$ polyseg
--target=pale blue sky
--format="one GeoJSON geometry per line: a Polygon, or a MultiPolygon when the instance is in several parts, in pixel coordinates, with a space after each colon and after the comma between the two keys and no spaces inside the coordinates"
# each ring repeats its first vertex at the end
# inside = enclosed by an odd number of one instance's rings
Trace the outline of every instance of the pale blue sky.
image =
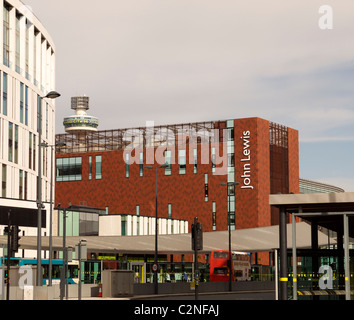
{"type": "Polygon", "coordinates": [[[86,94],[91,100],[90,114],[99,117],[101,130],[144,125],[146,121],[153,120],[157,124],[163,124],[257,116],[300,130],[300,177],[330,183],[354,192],[354,173],[352,162],[354,151],[354,40],[354,2],[350,0],[332,1],[310,0],[249,0],[241,3],[233,0],[109,0],[102,2],[87,0],[25,0],[50,33],[56,46],[57,60],[57,90],[63,94],[57,102],[57,133],[63,132],[62,118],[71,114],[70,101],[72,96],[86,94]],[[321,30],[318,25],[320,17],[319,8],[326,4],[333,8],[333,30],[321,30]]]}

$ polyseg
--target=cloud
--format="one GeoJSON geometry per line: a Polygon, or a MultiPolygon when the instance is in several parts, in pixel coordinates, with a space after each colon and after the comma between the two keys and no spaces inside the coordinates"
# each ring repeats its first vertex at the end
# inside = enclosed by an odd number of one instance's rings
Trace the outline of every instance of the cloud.
{"type": "Polygon", "coordinates": [[[334,137],[329,137],[323,136],[325,137],[310,137],[300,138],[300,142],[305,143],[315,143],[334,142],[349,142],[353,141],[354,143],[354,136],[348,137],[349,136],[342,137],[344,136],[334,137]]]}
{"type": "Polygon", "coordinates": [[[281,0],[236,2],[232,0],[114,0],[106,0],[104,10],[100,10],[98,2],[90,0],[63,0],[57,3],[55,13],[49,3],[43,0],[25,0],[34,10],[53,37],[57,50],[57,88],[63,95],[57,102],[57,132],[63,132],[62,119],[70,113],[70,97],[85,94],[91,98],[91,108],[88,113],[100,117],[100,129],[111,129],[144,125],[146,120],[155,120],[157,124],[213,120],[252,116],[258,116],[299,129],[301,141],[318,141],[332,139],[350,139],[353,135],[349,130],[343,131],[342,127],[353,122],[353,100],[352,85],[354,78],[354,42],[350,40],[354,31],[352,16],[354,9],[353,1],[343,0],[331,4],[334,14],[334,30],[322,31],[317,25],[320,17],[318,10],[323,4],[323,0],[305,1],[285,1],[281,0]]]}
{"type": "Polygon", "coordinates": [[[323,0],[274,0],[262,1],[250,0],[241,2],[232,0],[107,0],[103,4],[92,0],[63,0],[55,2],[56,8],[52,10],[52,1],[38,0],[24,0],[25,4],[30,4],[55,41],[57,57],[57,89],[63,96],[56,101],[57,134],[64,131],[62,123],[63,118],[71,113],[70,100],[72,96],[85,94],[90,97],[91,107],[88,113],[100,118],[100,130],[144,126],[146,120],[154,120],[156,125],[200,121],[219,120],[255,116],[277,122],[299,130],[301,151],[300,155],[301,169],[305,177],[318,180],[323,176],[325,181],[350,189],[354,179],[351,160],[353,156],[352,151],[354,112],[354,92],[352,88],[354,81],[354,24],[353,20],[354,4],[352,0],[330,1],[329,5],[333,8],[334,30],[321,30],[318,26],[320,7],[325,4],[323,0]]]}

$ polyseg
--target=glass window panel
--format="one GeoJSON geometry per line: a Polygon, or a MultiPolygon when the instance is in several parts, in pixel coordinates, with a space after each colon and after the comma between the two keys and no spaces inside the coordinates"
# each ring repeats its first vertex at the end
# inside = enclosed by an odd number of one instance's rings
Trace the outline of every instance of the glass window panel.
{"type": "Polygon", "coordinates": [[[126,165],[125,168],[126,166],[126,171],[125,175],[128,179],[129,175],[129,155],[130,154],[126,153],[126,158],[125,156],[126,160],[125,158],[126,165]]]}
{"type": "Polygon", "coordinates": [[[76,157],[72,158],[61,158],[57,159],[57,174],[56,181],[77,181],[82,179],[82,158],[80,157],[74,158],[76,157]]]}
{"type": "Polygon", "coordinates": [[[165,175],[171,175],[171,160],[172,154],[171,150],[166,150],[165,153],[165,164],[169,165],[165,168],[165,175]]]}
{"type": "Polygon", "coordinates": [[[185,174],[186,172],[186,150],[184,149],[180,149],[179,151],[178,149],[179,157],[179,174],[185,174]]]}
{"type": "Polygon", "coordinates": [[[96,179],[101,179],[102,177],[102,157],[100,154],[98,157],[97,155],[95,159],[96,165],[96,179]]]}

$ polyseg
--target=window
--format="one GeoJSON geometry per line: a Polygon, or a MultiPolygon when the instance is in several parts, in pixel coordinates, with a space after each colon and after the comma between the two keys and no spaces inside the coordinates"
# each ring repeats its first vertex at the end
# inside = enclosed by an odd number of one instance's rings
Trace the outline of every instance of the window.
{"type": "Polygon", "coordinates": [[[32,134],[33,133],[29,132],[29,160],[28,158],[29,162],[29,169],[32,169],[32,145],[33,141],[32,134]]]}
{"type": "Polygon", "coordinates": [[[139,231],[140,227],[139,229],[140,215],[140,206],[138,205],[136,205],[136,213],[137,217],[136,234],[139,235],[139,231]]]}
{"type": "Polygon", "coordinates": [[[165,168],[165,175],[171,175],[171,154],[172,154],[171,150],[166,150],[164,154],[165,154],[165,164],[169,165],[165,168]]]}
{"type": "MultiPolygon", "coordinates": [[[[71,222],[66,224],[66,236],[98,236],[98,223],[99,215],[96,213],[92,213],[72,211],[66,211],[66,219],[71,222]]],[[[62,236],[63,234],[63,210],[59,210],[59,235],[62,236]]]]}
{"type": "Polygon", "coordinates": [[[215,172],[216,164],[216,152],[215,147],[212,147],[212,153],[211,157],[212,165],[212,170],[213,174],[215,172]]]}
{"type": "Polygon", "coordinates": [[[48,119],[49,121],[48,103],[45,103],[46,107],[46,129],[45,134],[47,135],[44,135],[48,138],[49,127],[49,123],[48,119]]]}
{"type": "Polygon", "coordinates": [[[186,150],[184,149],[180,149],[178,150],[179,158],[179,174],[186,174],[186,150]]]}
{"type": "Polygon", "coordinates": [[[7,174],[7,168],[5,164],[2,164],[2,197],[6,198],[6,190],[7,174]]]}
{"type": "Polygon", "coordinates": [[[102,157],[103,156],[99,155],[95,157],[95,165],[96,169],[95,172],[96,170],[95,178],[98,179],[102,179],[102,157]]]}
{"type": "Polygon", "coordinates": [[[126,153],[125,158],[126,165],[124,166],[126,167],[125,174],[126,177],[129,178],[129,155],[130,154],[126,153]]]}
{"type": "Polygon", "coordinates": [[[168,219],[172,219],[172,204],[168,204],[168,219]]]}
{"type": "Polygon", "coordinates": [[[28,172],[24,171],[24,200],[27,200],[27,192],[28,180],[27,173],[28,172]]]}
{"type": "Polygon", "coordinates": [[[7,74],[5,73],[3,73],[3,114],[6,115],[7,115],[7,74]]]}
{"type": "Polygon", "coordinates": [[[20,21],[21,17],[16,11],[16,39],[15,56],[16,58],[15,69],[17,73],[21,74],[20,61],[20,21]]]}
{"type": "Polygon", "coordinates": [[[18,125],[15,125],[14,138],[15,143],[14,144],[14,148],[15,146],[14,151],[15,149],[14,156],[14,161],[17,165],[18,161],[18,136],[19,138],[18,131],[18,125]]]}
{"type": "Polygon", "coordinates": [[[139,157],[140,162],[139,163],[139,171],[140,171],[139,173],[142,178],[143,174],[143,152],[140,152],[139,157]]]}
{"type": "Polygon", "coordinates": [[[234,153],[229,153],[227,154],[228,160],[228,167],[231,168],[229,167],[233,168],[235,164],[234,159],[234,153]]]}
{"type": "Polygon", "coordinates": [[[12,162],[13,160],[13,123],[9,122],[8,137],[8,161],[12,162]]]}
{"type": "Polygon", "coordinates": [[[23,171],[21,170],[19,170],[19,199],[23,199],[23,171]]]}
{"type": "Polygon", "coordinates": [[[40,115],[41,111],[41,100],[39,96],[37,96],[37,130],[39,133],[39,129],[43,130],[41,129],[43,128],[40,128],[40,127],[41,123],[40,115]]]}
{"type": "Polygon", "coordinates": [[[123,236],[127,235],[127,216],[123,215],[121,217],[121,235],[123,236]]]}
{"type": "Polygon", "coordinates": [[[215,231],[216,229],[216,202],[213,202],[212,205],[212,230],[215,231]]]}
{"type": "Polygon", "coordinates": [[[93,179],[92,178],[92,156],[89,156],[89,180],[93,179]]]}
{"type": "Polygon", "coordinates": [[[234,120],[228,120],[226,121],[227,127],[228,128],[234,128],[234,120]]]}
{"type": "Polygon", "coordinates": [[[235,230],[235,212],[230,212],[230,230],[235,230]]]}
{"type": "Polygon", "coordinates": [[[24,86],[22,82],[20,84],[20,122],[23,123],[24,123],[24,86]]]}
{"type": "Polygon", "coordinates": [[[57,161],[57,174],[56,181],[78,181],[82,179],[82,158],[80,157],[74,157],[72,158],[58,158],[57,161]]]}
{"type": "Polygon", "coordinates": [[[197,173],[197,148],[194,148],[193,151],[193,172],[196,173],[197,173]]]}
{"type": "Polygon", "coordinates": [[[204,187],[205,191],[205,202],[209,201],[208,200],[208,174],[205,174],[205,189],[204,187]]]}
{"type": "Polygon", "coordinates": [[[234,128],[229,128],[228,126],[227,133],[227,140],[230,141],[234,141],[234,128]]]}
{"type": "Polygon", "coordinates": [[[215,259],[228,259],[229,257],[229,253],[227,252],[214,252],[213,257],[215,259]]]}
{"type": "Polygon", "coordinates": [[[4,3],[3,18],[3,63],[5,66],[10,67],[9,56],[9,39],[10,35],[9,20],[9,11],[10,9],[4,3]]]}
{"type": "Polygon", "coordinates": [[[36,170],[36,137],[37,136],[33,135],[33,170],[36,170]]]}
{"type": "Polygon", "coordinates": [[[28,125],[28,88],[29,87],[25,86],[25,125],[28,125]]]}
{"type": "Polygon", "coordinates": [[[96,213],[89,213],[83,212],[77,213],[79,212],[73,212],[74,215],[79,217],[79,229],[78,231],[80,236],[96,236],[98,235],[99,227],[99,215],[96,213]]]}
{"type": "Polygon", "coordinates": [[[31,78],[29,74],[29,36],[31,23],[26,19],[26,38],[25,53],[26,51],[25,60],[25,72],[26,78],[27,80],[31,80],[31,78]]]}

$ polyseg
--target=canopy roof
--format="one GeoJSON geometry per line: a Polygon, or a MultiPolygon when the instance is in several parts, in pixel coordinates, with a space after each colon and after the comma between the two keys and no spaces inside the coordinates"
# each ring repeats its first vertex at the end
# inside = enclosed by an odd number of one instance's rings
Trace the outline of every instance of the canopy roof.
{"type": "Polygon", "coordinates": [[[323,193],[301,194],[287,194],[269,195],[269,201],[270,205],[278,208],[283,207],[288,213],[294,213],[299,217],[313,223],[332,231],[341,233],[343,230],[343,215],[346,214],[349,216],[349,235],[352,239],[354,236],[354,219],[353,215],[354,211],[354,192],[343,192],[339,193],[323,193]]]}
{"type": "MultiPolygon", "coordinates": [[[[155,235],[149,236],[94,236],[66,237],[66,245],[74,247],[84,238],[87,242],[88,252],[113,253],[150,254],[154,253],[155,247],[155,235]]],[[[235,230],[231,232],[232,242],[231,247],[233,251],[253,252],[270,251],[279,248],[279,226],[269,226],[269,227],[235,230]]],[[[158,240],[158,250],[159,254],[190,254],[194,252],[191,249],[191,234],[179,234],[177,235],[159,235],[158,240]]],[[[199,253],[209,253],[214,250],[228,250],[228,231],[220,231],[218,232],[205,232],[203,239],[203,250],[199,253]]],[[[297,248],[311,248],[311,228],[306,222],[298,222],[296,228],[297,248]]],[[[25,236],[20,238],[20,244],[22,249],[36,249],[37,243],[37,237],[33,236],[25,236]]],[[[53,237],[53,250],[62,250],[63,237],[53,237]]],[[[328,236],[319,231],[318,237],[319,241],[319,245],[328,245],[328,236]]],[[[42,237],[42,250],[48,250],[49,246],[49,237],[42,237]]],[[[290,223],[287,227],[287,233],[289,248],[291,248],[292,230],[290,223]]],[[[7,244],[7,236],[0,236],[0,244],[7,244]]]]}

